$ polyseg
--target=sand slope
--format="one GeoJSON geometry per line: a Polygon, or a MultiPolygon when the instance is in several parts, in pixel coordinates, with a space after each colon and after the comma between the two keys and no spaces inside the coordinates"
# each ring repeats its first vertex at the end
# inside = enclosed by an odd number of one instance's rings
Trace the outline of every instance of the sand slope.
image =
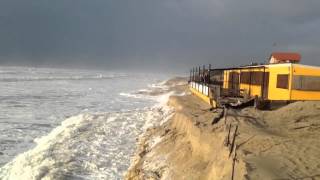
{"type": "MultiPolygon", "coordinates": [[[[163,125],[149,129],[139,140],[139,145],[131,167],[126,175],[126,179],[233,179],[320,179],[320,102],[296,102],[279,109],[271,111],[260,111],[250,107],[240,110],[228,110],[227,116],[216,123],[212,124],[213,119],[221,115],[222,109],[210,110],[209,106],[193,95],[171,96],[168,104],[175,109],[174,116],[163,125]],[[233,133],[238,125],[237,134],[233,133]]],[[[186,85],[180,84],[175,89],[173,84],[183,80],[171,81],[171,87],[178,92],[188,91],[186,85]]]]}

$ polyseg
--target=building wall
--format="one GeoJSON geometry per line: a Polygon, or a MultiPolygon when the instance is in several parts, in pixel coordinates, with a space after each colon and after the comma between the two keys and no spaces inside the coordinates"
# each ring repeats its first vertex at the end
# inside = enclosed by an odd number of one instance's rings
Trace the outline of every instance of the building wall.
{"type": "Polygon", "coordinates": [[[270,73],[269,78],[268,99],[271,100],[290,100],[290,89],[291,75],[290,77],[291,71],[291,64],[281,64],[277,65],[272,65],[268,66],[269,72],[270,73]],[[277,88],[278,81],[278,75],[288,75],[289,77],[289,81],[288,83],[289,85],[287,89],[281,88],[277,88]]]}
{"type": "MultiPolygon", "coordinates": [[[[246,68],[231,70],[225,70],[224,75],[224,81],[223,88],[226,89],[227,89],[231,86],[229,85],[231,82],[230,77],[230,73],[238,73],[240,76],[238,84],[239,84],[239,88],[241,91],[240,95],[245,96],[249,95],[249,96],[253,97],[255,96],[262,97],[262,82],[260,85],[254,84],[245,83],[241,83],[241,77],[241,73],[248,72],[253,72],[251,73],[258,72],[268,72],[268,71],[267,67],[266,69],[259,67],[255,68],[251,68],[245,69],[246,68]]],[[[261,81],[263,81],[263,76],[261,76],[261,81]]],[[[252,78],[253,80],[253,77],[252,78]]]]}
{"type": "MultiPolygon", "coordinates": [[[[312,79],[311,81],[314,81],[315,84],[314,85],[318,86],[320,77],[320,68],[318,67],[309,66],[294,64],[293,67],[293,76],[304,76],[304,77],[312,79]]],[[[297,90],[293,88],[292,89],[291,96],[291,100],[320,100],[320,91],[319,87],[318,89],[313,87],[312,90],[297,90]]],[[[308,87],[304,87],[304,89],[308,89],[308,87]]],[[[293,80],[292,83],[295,83],[293,80]]]]}
{"type": "MultiPolygon", "coordinates": [[[[308,66],[297,64],[286,63],[284,64],[274,64],[266,65],[265,71],[261,67],[247,69],[245,68],[230,70],[224,70],[224,79],[223,88],[227,90],[230,86],[231,81],[230,79],[230,73],[236,73],[241,74],[241,72],[259,72],[264,71],[269,73],[268,93],[267,100],[285,100],[283,101],[291,100],[320,100],[320,67],[308,66]],[[299,81],[304,82],[300,86],[295,83],[299,83],[299,81]],[[280,76],[286,76],[285,80],[281,79],[280,76]],[[287,86],[283,87],[283,82],[287,86]],[[296,88],[300,87],[300,89],[296,88]]],[[[262,90],[261,85],[256,85],[241,83],[241,78],[239,78],[239,86],[242,93],[241,96],[246,94],[252,97],[257,96],[262,98],[262,90]]]]}
{"type": "MultiPolygon", "coordinates": [[[[244,83],[240,83],[240,88],[243,92],[242,91],[242,95],[248,95],[252,97],[256,96],[261,97],[262,97],[262,82],[261,85],[251,84],[244,83]]],[[[241,75],[241,72],[251,72],[253,75],[255,71],[256,72],[264,72],[264,69],[262,68],[255,68],[251,69],[242,69],[240,73],[241,75]]],[[[259,77],[262,81],[263,76],[259,77]]],[[[267,72],[267,69],[265,69],[265,72],[267,72]]],[[[252,78],[253,80],[253,77],[252,78]]]]}

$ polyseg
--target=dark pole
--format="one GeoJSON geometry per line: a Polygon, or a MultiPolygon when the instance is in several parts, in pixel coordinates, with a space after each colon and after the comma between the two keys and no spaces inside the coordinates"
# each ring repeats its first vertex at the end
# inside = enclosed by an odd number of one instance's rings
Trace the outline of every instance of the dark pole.
{"type": "Polygon", "coordinates": [[[265,70],[265,66],[263,66],[264,71],[263,72],[263,77],[262,82],[263,80],[262,84],[261,95],[262,99],[266,98],[264,94],[265,94],[264,91],[265,87],[264,89],[265,83],[265,72],[266,74],[265,70]]]}
{"type": "Polygon", "coordinates": [[[199,69],[195,68],[195,82],[197,82],[197,78],[198,70],[199,69]]]}
{"type": "Polygon", "coordinates": [[[191,81],[193,81],[193,67],[191,70],[191,81]]]}
{"type": "Polygon", "coordinates": [[[211,74],[210,76],[211,72],[211,64],[209,64],[209,68],[208,77],[208,84],[210,84],[211,78],[211,74]]]}
{"type": "Polygon", "coordinates": [[[194,69],[195,69],[194,74],[195,82],[197,82],[197,74],[198,70],[196,66],[194,69]]]}
{"type": "Polygon", "coordinates": [[[197,69],[198,68],[194,68],[194,81],[196,82],[197,69]]]}
{"type": "Polygon", "coordinates": [[[202,76],[202,95],[204,93],[205,79],[204,75],[205,77],[205,65],[203,65],[202,76]]]}
{"type": "Polygon", "coordinates": [[[205,79],[206,71],[206,65],[203,65],[202,77],[203,79],[203,84],[206,84],[206,77],[205,79]]]}
{"type": "Polygon", "coordinates": [[[192,81],[194,81],[194,66],[192,69],[192,81]]]}
{"type": "Polygon", "coordinates": [[[195,70],[193,66],[192,71],[193,71],[192,74],[193,78],[192,76],[194,82],[196,79],[194,76],[195,74],[195,70]]]}
{"type": "Polygon", "coordinates": [[[202,74],[203,80],[203,84],[206,84],[205,73],[205,65],[203,65],[203,73],[202,71],[203,76],[202,74]]]}
{"type": "Polygon", "coordinates": [[[201,66],[199,66],[199,81],[201,84],[201,66]]]}

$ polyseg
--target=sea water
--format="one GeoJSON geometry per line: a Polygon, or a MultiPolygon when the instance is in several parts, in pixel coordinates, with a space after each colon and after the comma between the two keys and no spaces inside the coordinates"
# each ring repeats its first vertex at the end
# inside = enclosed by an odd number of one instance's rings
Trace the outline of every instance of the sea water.
{"type": "Polygon", "coordinates": [[[129,166],[131,157],[135,149],[136,139],[146,126],[166,117],[168,110],[161,104],[168,95],[151,96],[146,94],[154,89],[167,88],[160,82],[169,77],[162,75],[157,75],[138,73],[125,73],[106,71],[60,69],[48,68],[11,67],[0,67],[0,179],[122,179],[124,173],[129,166]]]}

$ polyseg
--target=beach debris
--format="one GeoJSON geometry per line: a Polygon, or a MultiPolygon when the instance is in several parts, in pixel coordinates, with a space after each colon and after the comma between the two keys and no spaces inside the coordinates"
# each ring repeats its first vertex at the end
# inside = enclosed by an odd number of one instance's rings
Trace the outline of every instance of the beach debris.
{"type": "Polygon", "coordinates": [[[224,109],[224,119],[225,125],[227,122],[227,112],[228,110],[225,106],[224,109]]]}
{"type": "Polygon", "coordinates": [[[225,140],[224,145],[228,147],[230,144],[230,134],[232,125],[230,123],[229,125],[228,128],[229,126],[228,130],[228,134],[225,140]]]}
{"type": "Polygon", "coordinates": [[[233,135],[233,137],[232,142],[230,148],[229,159],[233,151],[235,144],[235,142],[237,134],[238,129],[238,125],[237,124],[233,135]]]}
{"type": "Polygon", "coordinates": [[[225,113],[224,114],[225,110],[224,109],[217,115],[219,116],[215,116],[213,119],[212,124],[211,122],[212,125],[217,123],[223,118],[225,113]]]}
{"type": "Polygon", "coordinates": [[[237,150],[236,152],[237,148],[237,145],[235,145],[234,150],[234,155],[232,161],[232,171],[231,180],[234,180],[235,170],[235,165],[238,160],[237,157],[237,150]]]}
{"type": "Polygon", "coordinates": [[[141,158],[147,154],[147,150],[145,149],[143,149],[139,154],[139,155],[141,158]]]}

